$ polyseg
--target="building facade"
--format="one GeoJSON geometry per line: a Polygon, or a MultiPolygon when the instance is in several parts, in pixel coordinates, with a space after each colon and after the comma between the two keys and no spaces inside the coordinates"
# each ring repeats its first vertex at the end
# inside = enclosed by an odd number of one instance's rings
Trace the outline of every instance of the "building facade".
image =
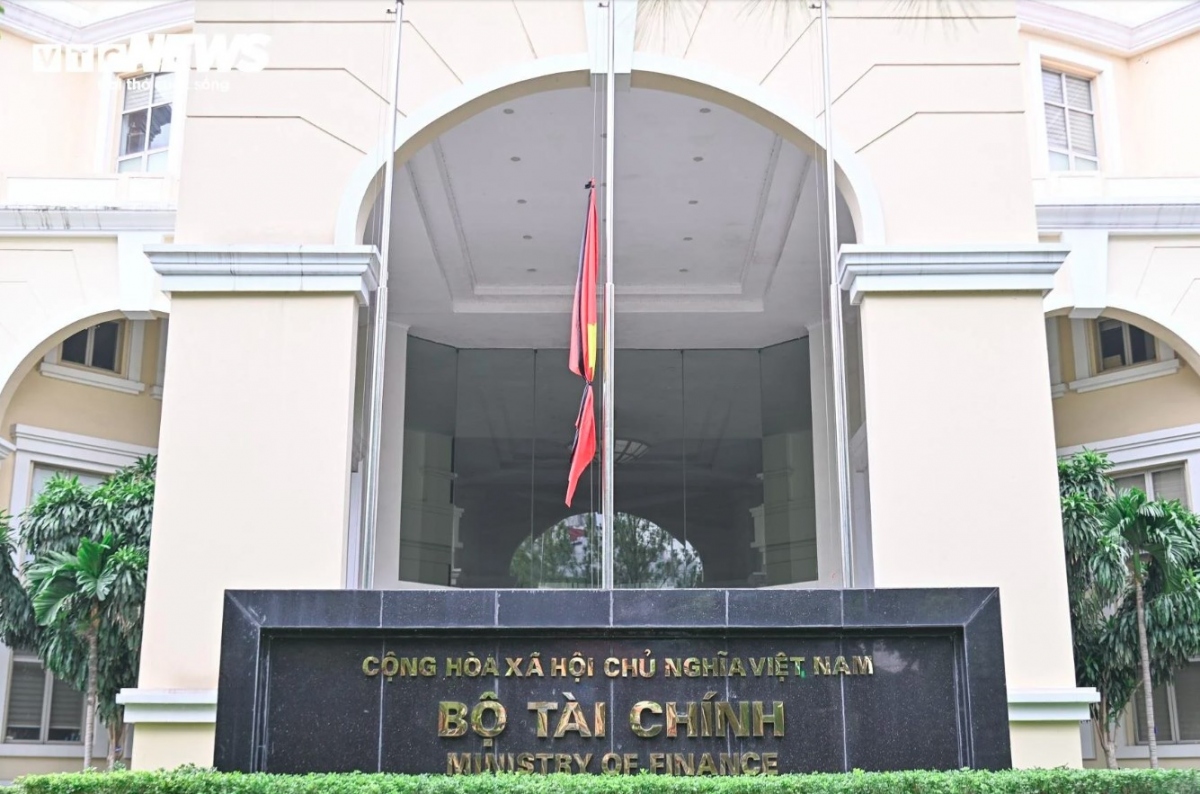
{"type": "MultiPolygon", "coordinates": [[[[579,392],[565,355],[587,180],[604,172],[605,11],[581,0],[409,0],[404,6],[395,151],[386,142],[394,3],[373,1],[7,2],[0,32],[0,504],[17,516],[54,470],[97,479],[151,451],[160,455],[144,643],[138,686],[124,693],[137,768],[211,763],[223,590],[589,586],[598,490],[593,476],[568,508],[561,499],[579,392]],[[381,267],[388,278],[378,534],[364,539],[361,516],[369,344],[381,267]],[[191,48],[193,71],[172,72],[154,43],[191,48]],[[388,156],[397,163],[390,217],[383,217],[382,170],[388,156]],[[386,221],[392,238],[388,263],[377,255],[386,221]]],[[[1191,132],[1200,120],[1200,4],[934,0],[831,3],[833,140],[823,140],[820,25],[805,4],[616,1],[614,487],[625,545],[654,547],[640,569],[628,562],[624,586],[831,587],[1000,587],[1013,754],[1017,766],[1096,764],[1096,743],[1084,719],[1094,693],[1075,687],[1054,458],[1084,447],[1109,452],[1121,482],[1193,504],[1200,495],[1200,151],[1191,132]],[[829,265],[821,195],[826,150],[837,164],[838,299],[845,302],[853,532],[842,549],[832,422],[829,265]]],[[[0,777],[79,766],[81,701],[18,648],[0,651],[0,777]]],[[[1200,663],[1156,694],[1163,763],[1190,765],[1200,758],[1200,663]]],[[[1118,750],[1123,765],[1145,764],[1145,729],[1132,709],[1118,750]]]]}

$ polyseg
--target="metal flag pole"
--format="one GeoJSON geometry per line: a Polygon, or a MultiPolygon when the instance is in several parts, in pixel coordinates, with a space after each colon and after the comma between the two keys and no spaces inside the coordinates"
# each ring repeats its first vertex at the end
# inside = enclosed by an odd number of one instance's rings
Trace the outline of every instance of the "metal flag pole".
{"type": "Polygon", "coordinates": [[[842,587],[853,587],[854,583],[851,512],[846,394],[845,351],[841,293],[837,269],[838,228],[836,211],[835,164],[832,152],[833,125],[832,118],[831,69],[828,8],[830,0],[820,0],[822,38],[823,110],[825,155],[825,193],[828,227],[830,275],[829,293],[830,307],[830,331],[835,428],[835,441],[838,496],[838,515],[842,563],[842,587]]]}
{"type": "Polygon", "coordinates": [[[602,511],[603,517],[602,540],[602,588],[608,590],[614,587],[614,451],[614,336],[614,285],[613,274],[614,252],[613,242],[614,236],[615,64],[615,8],[617,0],[608,0],[606,100],[605,171],[604,201],[605,211],[605,271],[603,353],[603,443],[601,455],[603,468],[602,485],[602,511]]]}
{"type": "Polygon", "coordinates": [[[380,217],[380,269],[376,294],[370,368],[370,393],[367,407],[368,437],[364,491],[363,528],[361,539],[359,580],[364,590],[373,587],[376,531],[378,515],[380,453],[382,422],[384,363],[387,331],[389,254],[396,134],[397,103],[399,79],[400,50],[403,24],[404,0],[395,0],[395,14],[390,70],[388,114],[382,202],[380,217]]]}

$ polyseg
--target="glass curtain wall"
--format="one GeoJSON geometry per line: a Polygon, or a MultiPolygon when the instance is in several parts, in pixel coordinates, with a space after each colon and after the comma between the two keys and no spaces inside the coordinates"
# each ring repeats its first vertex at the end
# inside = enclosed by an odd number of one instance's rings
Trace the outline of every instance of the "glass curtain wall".
{"type": "MultiPolygon", "coordinates": [[[[615,351],[615,582],[617,587],[768,586],[816,580],[815,508],[808,350],[806,338],[761,349],[615,351]]],[[[408,354],[401,547],[401,579],[429,584],[465,587],[595,587],[599,585],[600,457],[583,475],[571,506],[565,504],[567,472],[583,381],[568,371],[565,349],[458,349],[411,337],[408,354]]]]}

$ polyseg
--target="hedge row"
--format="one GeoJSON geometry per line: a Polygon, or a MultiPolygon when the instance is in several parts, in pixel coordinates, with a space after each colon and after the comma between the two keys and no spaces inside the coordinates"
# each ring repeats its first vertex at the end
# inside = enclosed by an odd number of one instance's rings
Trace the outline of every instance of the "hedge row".
{"type": "Polygon", "coordinates": [[[144,772],[85,773],[29,776],[16,783],[27,794],[669,794],[916,794],[1200,794],[1200,770],[1053,770],[867,773],[685,778],[644,774],[636,776],[489,774],[450,777],[366,774],[278,775],[223,773],[200,770],[144,772]]]}

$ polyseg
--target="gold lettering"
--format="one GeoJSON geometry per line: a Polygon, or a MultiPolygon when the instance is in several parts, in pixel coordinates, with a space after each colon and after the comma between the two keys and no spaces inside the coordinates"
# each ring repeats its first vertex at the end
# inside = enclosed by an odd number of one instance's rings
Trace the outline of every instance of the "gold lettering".
{"type": "Polygon", "coordinates": [[[755,737],[764,737],[764,724],[772,725],[773,736],[778,737],[784,736],[785,723],[784,712],[784,703],[780,701],[772,701],[772,711],[769,716],[764,713],[764,703],[760,701],[752,701],[752,732],[755,737]]]}
{"type": "Polygon", "coordinates": [[[607,704],[606,702],[601,701],[594,704],[594,712],[593,733],[596,738],[603,738],[606,734],[606,726],[607,704]]]}
{"type": "Polygon", "coordinates": [[[517,755],[517,771],[534,772],[534,756],[532,753],[524,752],[517,755]]]}
{"type": "Polygon", "coordinates": [[[676,658],[666,658],[664,661],[664,677],[681,677],[681,671],[680,659],[676,658]]]}
{"type": "Polygon", "coordinates": [[[812,659],[813,675],[831,675],[831,670],[830,657],[826,656],[827,657],[813,657],[812,659]]]}
{"type": "Polygon", "coordinates": [[[674,767],[680,771],[672,773],[688,776],[694,776],[694,754],[684,754],[677,753],[672,754],[674,767]]]}
{"type": "Polygon", "coordinates": [[[447,775],[462,774],[471,774],[471,753],[463,753],[459,754],[453,753],[447,753],[447,775]]]}
{"type": "Polygon", "coordinates": [[[620,674],[620,660],[614,657],[610,657],[605,659],[603,667],[605,675],[608,677],[618,677],[620,674]]]}
{"type": "Polygon", "coordinates": [[[741,755],[741,766],[743,775],[754,776],[759,774],[760,769],[750,764],[758,764],[760,760],[759,754],[752,752],[748,752],[741,755]]]}
{"type": "Polygon", "coordinates": [[[601,761],[601,770],[603,774],[619,774],[621,766],[621,758],[619,754],[610,752],[603,755],[601,761]]]}
{"type": "Polygon", "coordinates": [[[635,773],[638,767],[638,755],[635,753],[626,753],[623,757],[623,774],[629,775],[635,773]]]}
{"type": "Polygon", "coordinates": [[[462,673],[462,664],[461,659],[447,657],[446,662],[444,676],[447,677],[459,677],[462,673]]]}
{"type": "Polygon", "coordinates": [[[438,737],[455,738],[465,735],[467,728],[466,716],[469,709],[465,703],[450,701],[440,701],[439,705],[438,722],[438,737]]]}
{"type": "Polygon", "coordinates": [[[593,754],[589,753],[583,755],[573,754],[574,760],[578,768],[579,773],[585,772],[593,757],[593,754]]]}
{"type": "Polygon", "coordinates": [[[760,657],[756,659],[754,658],[749,659],[753,675],[757,677],[762,675],[766,666],[768,659],[767,657],[760,657]]]}
{"type": "Polygon", "coordinates": [[[379,666],[379,658],[372,656],[368,656],[363,661],[362,666],[362,670],[364,674],[370,677],[378,675],[380,671],[379,666]]]}
{"type": "Polygon", "coordinates": [[[534,756],[540,764],[540,768],[541,774],[548,774],[548,762],[554,758],[554,754],[546,753],[538,753],[534,756]]]}
{"type": "Polygon", "coordinates": [[[557,703],[550,701],[534,701],[527,704],[528,710],[537,712],[537,734],[538,738],[547,738],[548,734],[548,712],[553,711],[557,711],[558,706],[557,703]]]}
{"type": "Polygon", "coordinates": [[[858,675],[862,674],[869,675],[873,675],[873,661],[871,656],[852,656],[852,674],[858,675]]]}
{"type": "Polygon", "coordinates": [[[657,735],[662,729],[662,725],[644,726],[642,714],[647,711],[653,714],[662,714],[662,708],[659,704],[651,701],[639,701],[632,707],[629,717],[630,727],[635,735],[642,738],[649,738],[657,735]]]}
{"type": "Polygon", "coordinates": [[[592,735],[579,703],[572,700],[566,702],[554,733],[554,739],[562,738],[568,731],[574,731],[584,738],[588,738],[592,735]]]}
{"type": "Polygon", "coordinates": [[[650,769],[650,773],[657,774],[665,768],[664,761],[664,753],[649,753],[650,769]]]}
{"type": "Polygon", "coordinates": [[[432,677],[436,675],[436,660],[432,657],[422,657],[419,662],[419,672],[422,677],[432,677]]]}
{"type": "Polygon", "coordinates": [[[518,677],[522,677],[520,666],[523,659],[522,657],[509,657],[505,659],[507,669],[504,677],[510,677],[514,676],[518,677]]]}
{"type": "Polygon", "coordinates": [[[570,755],[564,753],[555,755],[556,772],[562,774],[572,774],[571,760],[572,760],[570,755]]]}
{"type": "Polygon", "coordinates": [[[778,753],[774,752],[762,753],[763,773],[766,775],[779,775],[778,764],[778,753]]]}
{"type": "Polygon", "coordinates": [[[708,775],[718,775],[717,767],[711,754],[706,752],[701,755],[701,759],[697,769],[697,776],[708,775]]]}
{"type": "Polygon", "coordinates": [[[727,730],[732,732],[735,737],[745,738],[750,736],[750,704],[747,700],[739,702],[736,714],[730,702],[719,700],[716,704],[715,725],[715,735],[725,735],[727,730]]]}
{"type": "Polygon", "coordinates": [[[850,674],[851,672],[850,668],[843,656],[837,656],[834,665],[834,674],[839,674],[843,675],[850,674]]]}
{"type": "Polygon", "coordinates": [[[720,770],[719,774],[730,776],[740,775],[740,758],[739,754],[721,753],[719,754],[720,770]]]}

